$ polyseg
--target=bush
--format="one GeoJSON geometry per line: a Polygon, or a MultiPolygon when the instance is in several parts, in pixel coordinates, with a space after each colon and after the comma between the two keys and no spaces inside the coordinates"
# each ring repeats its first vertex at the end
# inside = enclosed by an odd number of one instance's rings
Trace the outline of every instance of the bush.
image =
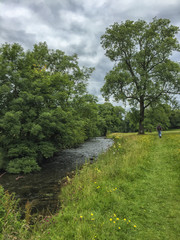
{"type": "Polygon", "coordinates": [[[41,169],[40,168],[37,163],[35,159],[28,157],[24,157],[22,158],[17,158],[12,161],[10,161],[8,165],[7,170],[10,173],[17,173],[22,172],[26,174],[27,173],[29,173],[33,171],[37,171],[41,169]]]}

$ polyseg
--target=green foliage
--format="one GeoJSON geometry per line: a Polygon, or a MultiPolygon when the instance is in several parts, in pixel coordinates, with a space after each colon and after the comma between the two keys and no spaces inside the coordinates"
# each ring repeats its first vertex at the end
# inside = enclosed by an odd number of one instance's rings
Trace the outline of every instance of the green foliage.
{"type": "Polygon", "coordinates": [[[91,137],[99,135],[98,122],[98,112],[97,99],[95,96],[88,94],[85,95],[81,97],[76,97],[73,102],[73,106],[77,113],[78,113],[78,117],[79,119],[83,119],[83,123],[82,124],[86,137],[87,138],[91,138],[91,137]]]}
{"type": "Polygon", "coordinates": [[[98,111],[99,117],[98,128],[100,129],[101,133],[101,135],[106,135],[107,132],[122,132],[123,130],[123,121],[122,119],[125,112],[123,108],[119,106],[114,106],[110,103],[105,103],[103,104],[99,104],[98,107],[99,113],[98,111]]]}
{"type": "Polygon", "coordinates": [[[21,46],[15,43],[11,45],[7,44],[2,45],[0,49],[0,112],[1,117],[0,122],[0,129],[1,135],[0,144],[2,157],[0,161],[0,166],[10,172],[14,173],[21,172],[28,173],[35,170],[40,170],[38,165],[46,159],[53,156],[54,153],[64,148],[74,146],[93,136],[97,133],[96,120],[97,114],[95,101],[90,102],[86,96],[86,90],[87,80],[94,69],[88,68],[79,68],[77,60],[77,55],[68,56],[63,52],[59,50],[54,51],[49,49],[46,43],[35,44],[33,50],[25,52],[21,46]],[[75,106],[74,102],[78,102],[80,98],[83,106],[81,111],[75,106]],[[86,109],[86,114],[81,114],[86,109]]]}
{"type": "Polygon", "coordinates": [[[22,220],[21,219],[21,215],[20,210],[18,206],[18,199],[17,201],[14,194],[9,194],[8,192],[4,192],[4,190],[0,185],[0,239],[4,240],[11,239],[23,239],[24,235],[25,237],[27,232],[27,227],[24,221],[22,220]]]}
{"type": "Polygon", "coordinates": [[[158,104],[158,105],[148,108],[145,115],[145,119],[144,123],[145,127],[146,130],[152,132],[150,131],[155,131],[157,126],[160,125],[161,125],[163,130],[167,130],[170,126],[170,122],[171,108],[169,105],[163,104],[158,104]]]}
{"type": "Polygon", "coordinates": [[[170,127],[173,128],[180,128],[180,109],[175,109],[171,111],[170,120],[170,125],[171,123],[170,127]]]}
{"type": "Polygon", "coordinates": [[[144,133],[144,117],[145,109],[153,103],[156,103],[163,99],[168,100],[171,98],[172,94],[178,94],[180,90],[179,88],[180,84],[180,68],[179,64],[174,62],[169,59],[173,51],[179,51],[179,43],[175,35],[179,32],[179,28],[170,24],[170,20],[166,19],[160,19],[154,18],[152,22],[148,23],[142,20],[134,21],[127,20],[126,22],[120,24],[116,23],[107,28],[105,33],[101,38],[103,47],[106,51],[106,56],[115,62],[114,68],[105,76],[105,83],[102,88],[103,96],[107,99],[112,95],[116,101],[122,100],[125,101],[129,101],[129,104],[135,107],[139,106],[139,134],[144,133]]]}
{"type": "Polygon", "coordinates": [[[126,113],[125,118],[123,124],[123,132],[138,132],[138,128],[139,116],[139,111],[135,108],[131,108],[131,110],[126,113]]]}
{"type": "Polygon", "coordinates": [[[36,170],[36,171],[41,169],[40,168],[37,163],[35,159],[28,157],[23,157],[19,158],[15,158],[9,162],[9,163],[7,167],[7,171],[10,173],[16,173],[23,172],[26,173],[24,174],[29,173],[36,170]]]}

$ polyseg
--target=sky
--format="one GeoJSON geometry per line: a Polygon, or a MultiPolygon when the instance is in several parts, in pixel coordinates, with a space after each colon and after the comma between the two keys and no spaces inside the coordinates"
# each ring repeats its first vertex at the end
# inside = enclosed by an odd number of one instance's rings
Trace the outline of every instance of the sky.
{"type": "MultiPolygon", "coordinates": [[[[101,36],[105,33],[106,29],[116,22],[120,23],[129,20],[136,21],[140,19],[148,22],[152,21],[154,17],[161,18],[168,18],[173,25],[180,27],[180,0],[94,0],[0,0],[0,44],[6,43],[19,43],[25,50],[32,49],[34,44],[41,42],[46,42],[49,49],[59,49],[67,55],[73,55],[75,52],[78,56],[79,65],[87,67],[96,67],[88,82],[88,92],[98,97],[98,102],[103,104],[104,100],[100,92],[101,87],[105,84],[104,78],[107,73],[112,69],[114,64],[105,56],[105,52],[101,45],[101,36]]],[[[180,54],[177,53],[172,55],[172,60],[176,61],[180,61],[180,54]]],[[[115,105],[122,105],[119,103],[111,102],[115,105]]],[[[177,36],[180,41],[180,33],[177,36]]]]}

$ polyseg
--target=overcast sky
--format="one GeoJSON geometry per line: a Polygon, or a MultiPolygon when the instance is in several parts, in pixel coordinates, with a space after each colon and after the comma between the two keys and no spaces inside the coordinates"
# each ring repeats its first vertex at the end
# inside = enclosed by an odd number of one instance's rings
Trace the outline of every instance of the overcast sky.
{"type": "MultiPolygon", "coordinates": [[[[70,55],[77,53],[79,58],[79,66],[94,67],[96,68],[89,81],[88,90],[91,94],[97,95],[101,104],[103,100],[100,93],[100,89],[104,83],[104,77],[109,70],[113,68],[113,63],[104,55],[104,51],[100,43],[100,36],[105,33],[106,28],[116,22],[122,23],[122,21],[143,19],[149,22],[155,17],[160,18],[166,18],[170,19],[172,24],[180,27],[180,0],[0,0],[0,44],[7,42],[10,43],[18,42],[25,50],[32,49],[34,44],[46,41],[49,49],[59,49],[65,52],[65,54],[70,55]]],[[[172,58],[176,61],[180,61],[180,54],[174,54],[172,58]]],[[[180,34],[178,38],[180,41],[180,34]]]]}

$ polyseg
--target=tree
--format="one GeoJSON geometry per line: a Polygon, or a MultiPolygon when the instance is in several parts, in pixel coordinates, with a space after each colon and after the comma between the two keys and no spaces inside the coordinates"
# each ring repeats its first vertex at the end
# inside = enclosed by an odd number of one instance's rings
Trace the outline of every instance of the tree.
{"type": "Polygon", "coordinates": [[[167,130],[170,126],[170,122],[171,108],[169,105],[165,104],[157,104],[152,106],[151,106],[147,108],[145,115],[144,125],[146,130],[152,132],[150,131],[155,131],[158,125],[162,125],[161,126],[163,130],[167,130]]]}
{"type": "Polygon", "coordinates": [[[123,108],[119,106],[114,106],[110,103],[106,102],[103,104],[99,104],[98,106],[99,114],[98,112],[99,117],[98,122],[98,127],[101,133],[101,135],[106,135],[108,131],[113,132],[121,132],[122,130],[122,119],[125,112],[123,108]]]}
{"type": "Polygon", "coordinates": [[[8,172],[15,173],[21,172],[28,173],[35,170],[39,170],[39,165],[46,159],[52,157],[54,153],[64,148],[74,146],[83,141],[87,138],[83,122],[83,117],[77,117],[78,113],[73,103],[77,97],[80,98],[87,94],[86,89],[87,81],[93,69],[88,68],[79,68],[77,60],[77,55],[68,56],[63,52],[59,50],[54,51],[49,49],[46,43],[35,44],[33,50],[25,52],[21,46],[16,44],[3,44],[0,48],[0,142],[0,168],[6,169],[8,172]]]}
{"type": "Polygon", "coordinates": [[[178,107],[177,105],[177,108],[173,109],[172,109],[170,117],[170,128],[175,128],[180,129],[180,106],[178,107]]]}
{"type": "Polygon", "coordinates": [[[116,101],[123,100],[125,103],[126,99],[132,105],[139,108],[139,134],[144,134],[144,117],[145,109],[154,102],[157,102],[163,99],[170,99],[172,94],[176,94],[180,92],[180,78],[179,74],[180,68],[179,64],[169,59],[173,51],[180,51],[180,46],[175,36],[180,29],[176,26],[170,25],[170,20],[166,19],[160,19],[154,18],[152,22],[148,23],[142,20],[134,21],[127,20],[126,22],[120,24],[116,23],[107,28],[105,33],[101,38],[102,47],[106,50],[106,56],[116,63],[113,68],[106,76],[105,79],[105,83],[101,90],[105,98],[107,99],[112,95],[116,101]]]}
{"type": "Polygon", "coordinates": [[[78,119],[80,120],[81,118],[82,122],[81,125],[83,126],[85,137],[85,139],[88,139],[95,136],[99,135],[99,131],[97,126],[98,116],[98,112],[97,97],[94,96],[89,94],[85,94],[85,95],[77,97],[73,99],[73,107],[76,111],[76,116],[78,121],[78,119]]]}
{"type": "Polygon", "coordinates": [[[138,130],[139,115],[139,111],[135,108],[131,108],[130,110],[126,112],[124,121],[123,122],[123,132],[137,132],[138,130]]]}

